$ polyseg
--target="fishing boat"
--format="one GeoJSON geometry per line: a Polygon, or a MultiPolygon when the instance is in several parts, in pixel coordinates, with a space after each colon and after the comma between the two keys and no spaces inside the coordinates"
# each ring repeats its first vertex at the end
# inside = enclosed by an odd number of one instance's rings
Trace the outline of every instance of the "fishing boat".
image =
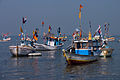
{"type": "Polygon", "coordinates": [[[3,40],[0,40],[0,42],[4,42],[9,41],[12,39],[10,38],[3,38],[3,40]]]}
{"type": "Polygon", "coordinates": [[[103,48],[101,49],[102,53],[99,55],[102,57],[110,57],[111,56],[114,49],[112,48],[103,48]]]}
{"type": "Polygon", "coordinates": [[[69,64],[75,64],[86,63],[96,61],[98,58],[98,56],[94,54],[93,50],[92,49],[92,48],[87,47],[91,45],[90,44],[89,41],[85,41],[79,40],[81,41],[74,41],[75,46],[76,47],[72,49],[71,47],[71,49],[66,51],[64,50],[63,49],[63,54],[66,59],[66,60],[68,63],[69,64]],[[87,46],[84,46],[85,45],[87,46]]]}
{"type": "Polygon", "coordinates": [[[74,40],[72,46],[66,50],[63,50],[63,54],[66,59],[66,60],[68,63],[69,64],[76,64],[87,63],[92,62],[98,60],[98,55],[100,54],[96,54],[94,50],[93,49],[93,42],[90,37],[91,37],[91,33],[89,31],[89,39],[87,40],[81,40],[83,39],[78,40],[74,40]]]}
{"type": "Polygon", "coordinates": [[[61,49],[61,47],[65,44],[61,42],[61,38],[53,37],[47,37],[47,40],[45,44],[41,44],[35,43],[34,44],[36,48],[36,50],[44,50],[45,51],[50,50],[54,50],[61,49]]]}
{"type": "Polygon", "coordinates": [[[43,39],[44,43],[43,44],[35,43],[34,44],[36,48],[36,50],[45,50],[43,51],[54,50],[61,49],[64,44],[63,41],[62,43],[63,38],[67,38],[65,37],[61,37],[60,34],[61,36],[60,28],[59,26],[57,33],[58,31],[58,37],[55,37],[53,33],[50,32],[51,28],[51,26],[49,26],[49,29],[47,34],[44,33],[44,38],[43,39]]]}
{"type": "Polygon", "coordinates": [[[0,42],[4,42],[9,41],[12,39],[9,37],[8,36],[9,33],[3,34],[2,32],[2,36],[3,38],[4,39],[0,40],[0,42]]]}
{"type": "Polygon", "coordinates": [[[10,52],[12,55],[17,57],[20,56],[27,56],[32,53],[35,53],[35,47],[33,43],[35,42],[31,41],[27,41],[25,37],[25,34],[23,32],[21,35],[20,41],[20,45],[17,44],[16,46],[9,46],[10,52]]]}
{"type": "Polygon", "coordinates": [[[105,39],[108,39],[108,41],[114,41],[115,39],[115,37],[110,37],[105,39]]]}
{"type": "Polygon", "coordinates": [[[34,49],[30,46],[23,45],[20,45],[16,46],[9,46],[10,51],[12,55],[17,57],[20,56],[28,56],[30,54],[28,53],[33,53],[34,51],[34,49]]]}
{"type": "MultiPolygon", "coordinates": [[[[80,13],[79,11],[80,26],[80,30],[78,29],[76,29],[72,36],[73,36],[73,39],[71,47],[70,45],[65,51],[63,48],[63,54],[68,64],[75,64],[88,63],[93,62],[98,60],[99,56],[99,50],[100,52],[98,45],[97,45],[99,41],[98,40],[94,40],[93,42],[92,37],[92,35],[90,31],[89,32],[88,38],[82,38],[82,34],[81,21],[81,8],[83,8],[83,7],[80,3],[80,9],[79,7],[80,13]]],[[[100,28],[98,28],[95,34],[96,34],[99,29],[100,28]]],[[[91,22],[90,24],[90,29],[91,27],[91,22]]]]}
{"type": "Polygon", "coordinates": [[[103,44],[100,50],[103,52],[100,53],[100,57],[110,57],[111,56],[114,49],[109,47],[105,38],[103,41],[103,44]]]}
{"type": "MultiPolygon", "coordinates": [[[[27,40],[26,34],[24,33],[22,28],[20,25],[20,28],[21,34],[19,34],[20,40],[20,45],[18,45],[18,42],[16,46],[9,46],[10,52],[12,55],[17,57],[20,56],[27,56],[32,53],[35,53],[35,48],[34,50],[35,47],[33,43],[34,43],[32,38],[32,40],[30,39],[31,40],[27,40]]],[[[23,17],[23,24],[25,24],[26,20],[25,18],[25,21],[23,17]]],[[[37,38],[35,35],[35,34],[33,36],[36,40],[37,38]]]]}

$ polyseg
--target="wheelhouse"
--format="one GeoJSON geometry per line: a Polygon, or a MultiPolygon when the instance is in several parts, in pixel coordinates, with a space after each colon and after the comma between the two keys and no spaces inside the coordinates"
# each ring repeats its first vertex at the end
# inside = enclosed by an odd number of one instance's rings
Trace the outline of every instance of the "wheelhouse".
{"type": "Polygon", "coordinates": [[[90,40],[82,40],[78,41],[74,41],[75,47],[75,54],[84,55],[92,55],[91,50],[92,50],[93,42],[90,40]]]}

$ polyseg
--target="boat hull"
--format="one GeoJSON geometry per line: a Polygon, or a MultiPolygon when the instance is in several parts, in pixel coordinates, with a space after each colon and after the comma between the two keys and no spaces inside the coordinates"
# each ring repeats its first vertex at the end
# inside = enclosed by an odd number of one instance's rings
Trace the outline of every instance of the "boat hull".
{"type": "Polygon", "coordinates": [[[33,52],[35,50],[31,47],[25,46],[9,46],[10,51],[13,56],[27,56],[28,54],[33,52]]]}
{"type": "Polygon", "coordinates": [[[64,56],[65,57],[67,62],[69,63],[67,64],[80,64],[92,62],[97,60],[98,58],[98,56],[92,56],[80,55],[72,53],[67,52],[63,52],[64,56]]]}

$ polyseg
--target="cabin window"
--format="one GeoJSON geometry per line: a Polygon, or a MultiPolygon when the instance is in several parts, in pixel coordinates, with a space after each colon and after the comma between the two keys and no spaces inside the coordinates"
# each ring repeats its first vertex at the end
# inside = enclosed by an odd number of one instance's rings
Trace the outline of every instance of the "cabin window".
{"type": "Polygon", "coordinates": [[[82,48],[87,48],[87,43],[83,43],[82,48]]]}
{"type": "Polygon", "coordinates": [[[77,49],[81,48],[80,47],[80,43],[77,43],[77,49]]]}

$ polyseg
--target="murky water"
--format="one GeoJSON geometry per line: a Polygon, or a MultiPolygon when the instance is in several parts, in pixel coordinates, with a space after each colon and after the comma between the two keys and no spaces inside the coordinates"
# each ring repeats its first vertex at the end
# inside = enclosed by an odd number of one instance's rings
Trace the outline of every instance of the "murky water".
{"type": "MultiPolygon", "coordinates": [[[[0,42],[0,80],[97,80],[119,80],[120,78],[120,63],[119,65],[120,57],[120,43],[116,41],[115,42],[111,42],[109,43],[112,48],[114,48],[114,50],[112,55],[113,56],[106,59],[102,58],[99,59],[101,60],[92,63],[79,65],[67,65],[67,64],[64,57],[63,58],[62,52],[61,50],[51,51],[42,51],[42,56],[32,57],[21,57],[15,58],[17,57],[12,57],[10,52],[9,51],[8,46],[10,45],[17,44],[13,41],[15,40],[13,40],[9,42],[0,42]]],[[[64,47],[66,47],[70,41],[69,41],[67,42],[66,42],[64,47]]]]}

